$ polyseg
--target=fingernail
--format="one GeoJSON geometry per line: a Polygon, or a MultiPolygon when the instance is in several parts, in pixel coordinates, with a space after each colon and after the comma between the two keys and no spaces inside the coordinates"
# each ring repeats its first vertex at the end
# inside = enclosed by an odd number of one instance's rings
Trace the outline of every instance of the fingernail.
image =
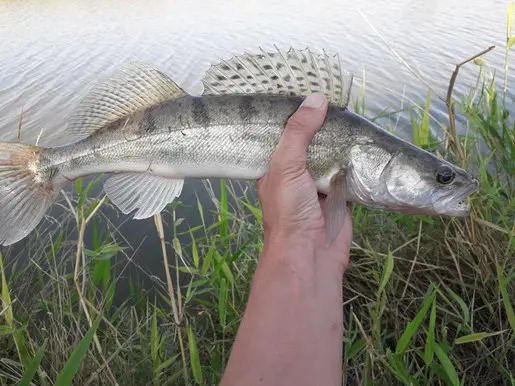
{"type": "Polygon", "coordinates": [[[322,107],[325,101],[325,96],[323,93],[317,92],[315,93],[309,94],[302,103],[301,106],[304,107],[308,107],[317,109],[322,107]]]}

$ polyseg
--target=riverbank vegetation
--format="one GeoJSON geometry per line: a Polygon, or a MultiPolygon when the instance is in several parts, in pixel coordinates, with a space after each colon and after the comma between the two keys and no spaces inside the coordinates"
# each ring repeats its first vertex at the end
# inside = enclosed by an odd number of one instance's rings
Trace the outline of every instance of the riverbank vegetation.
{"type": "MultiPolygon", "coordinates": [[[[161,216],[155,216],[155,239],[162,244],[164,279],[149,277],[146,285],[124,273],[127,266],[139,266],[130,256],[135,250],[112,226],[99,226],[107,220],[100,214],[109,204],[105,198],[93,198],[88,193],[99,179],[87,183],[78,179],[62,204],[67,209],[57,221],[62,227],[52,234],[33,234],[19,260],[11,256],[7,247],[0,262],[1,284],[0,327],[0,383],[28,385],[102,384],[107,385],[216,384],[220,381],[244,308],[262,244],[262,220],[259,205],[251,194],[240,194],[233,184],[223,180],[217,188],[205,184],[215,210],[209,210],[198,201],[197,207],[201,220],[197,226],[185,228],[177,214],[179,204],[169,205],[166,227],[161,216]],[[121,281],[126,283],[125,297],[118,302],[121,281]],[[92,236],[85,239],[86,229],[92,236]]],[[[412,108],[413,142],[473,171],[481,182],[481,192],[471,198],[472,214],[467,219],[412,216],[377,211],[358,206],[353,207],[354,233],[350,267],[346,273],[343,287],[345,320],[343,370],[345,384],[478,385],[515,385],[515,130],[512,101],[504,88],[494,81],[498,78],[484,70],[487,54],[463,65],[476,66],[479,78],[467,94],[448,99],[451,122],[438,122],[443,134],[441,138],[431,136],[430,100],[412,108]],[[465,135],[457,134],[453,116],[463,118],[465,135]]],[[[509,47],[515,43],[509,18],[505,71],[508,71],[509,47]]],[[[357,101],[354,108],[359,111],[365,105],[357,101]]]]}

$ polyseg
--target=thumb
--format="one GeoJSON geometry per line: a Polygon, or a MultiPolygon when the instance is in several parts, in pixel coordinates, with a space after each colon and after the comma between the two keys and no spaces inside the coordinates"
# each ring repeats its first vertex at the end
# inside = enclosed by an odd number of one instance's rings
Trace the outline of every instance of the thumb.
{"type": "Polygon", "coordinates": [[[315,135],[320,129],[325,119],[327,108],[327,102],[324,93],[315,93],[308,95],[296,112],[290,117],[274,154],[276,159],[275,162],[279,163],[286,168],[304,168],[306,163],[307,153],[308,147],[315,135]]]}

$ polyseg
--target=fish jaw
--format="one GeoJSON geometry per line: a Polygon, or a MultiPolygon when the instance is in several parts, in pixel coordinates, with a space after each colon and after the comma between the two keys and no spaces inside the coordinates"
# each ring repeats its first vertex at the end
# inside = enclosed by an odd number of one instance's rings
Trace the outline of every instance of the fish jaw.
{"type": "Polygon", "coordinates": [[[473,179],[469,185],[459,194],[453,196],[449,195],[446,197],[435,197],[432,203],[435,214],[442,215],[460,217],[466,217],[470,214],[471,208],[470,204],[467,199],[471,194],[479,192],[480,188],[480,184],[477,179],[473,179]]]}

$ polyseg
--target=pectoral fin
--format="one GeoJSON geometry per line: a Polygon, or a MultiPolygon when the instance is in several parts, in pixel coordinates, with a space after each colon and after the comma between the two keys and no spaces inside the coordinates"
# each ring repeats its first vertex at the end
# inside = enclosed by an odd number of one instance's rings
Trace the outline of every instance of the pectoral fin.
{"type": "Polygon", "coordinates": [[[347,214],[346,182],[346,177],[343,172],[339,172],[331,178],[329,192],[324,203],[323,211],[325,220],[326,236],[326,245],[329,246],[337,239],[343,228],[347,214]]]}

